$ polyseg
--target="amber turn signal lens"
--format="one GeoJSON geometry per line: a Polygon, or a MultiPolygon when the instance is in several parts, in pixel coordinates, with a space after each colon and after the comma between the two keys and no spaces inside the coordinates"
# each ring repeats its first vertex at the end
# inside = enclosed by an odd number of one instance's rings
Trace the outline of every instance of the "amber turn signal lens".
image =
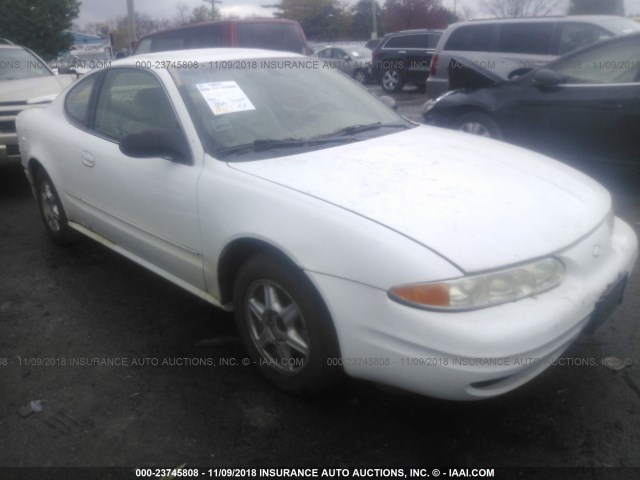
{"type": "Polygon", "coordinates": [[[425,284],[421,285],[406,285],[393,288],[390,292],[399,299],[415,304],[446,307],[450,306],[449,286],[441,284],[425,284]]]}

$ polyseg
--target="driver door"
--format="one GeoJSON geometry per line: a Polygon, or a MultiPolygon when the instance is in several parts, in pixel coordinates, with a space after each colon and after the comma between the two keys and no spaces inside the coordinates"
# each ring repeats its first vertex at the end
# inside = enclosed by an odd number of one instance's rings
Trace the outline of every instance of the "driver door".
{"type": "Polygon", "coordinates": [[[566,160],[578,162],[637,163],[640,159],[640,142],[637,136],[640,126],[640,41],[637,37],[611,42],[564,58],[548,66],[564,80],[556,85],[536,86],[533,81],[527,88],[514,116],[520,135],[518,143],[542,147],[545,152],[566,160]]]}
{"type": "Polygon", "coordinates": [[[81,179],[84,183],[83,199],[88,208],[87,226],[112,242],[143,260],[199,288],[204,289],[196,196],[200,167],[189,158],[185,164],[162,158],[134,158],[124,155],[119,148],[119,142],[128,135],[151,129],[161,129],[184,133],[167,91],[157,76],[150,71],[132,68],[114,68],[106,73],[97,95],[91,131],[83,137],[81,160],[77,167],[81,172],[81,179]]]}

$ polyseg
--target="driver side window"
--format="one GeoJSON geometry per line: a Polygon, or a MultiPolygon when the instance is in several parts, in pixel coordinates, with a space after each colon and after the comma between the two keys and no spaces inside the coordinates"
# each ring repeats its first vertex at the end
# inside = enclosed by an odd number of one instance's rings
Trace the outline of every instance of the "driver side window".
{"type": "Polygon", "coordinates": [[[565,58],[557,62],[552,66],[553,70],[567,78],[566,83],[591,84],[621,84],[638,82],[640,69],[640,50],[636,39],[622,41],[618,41],[565,58]]]}
{"type": "Polygon", "coordinates": [[[114,69],[108,72],[99,95],[95,115],[94,129],[99,133],[118,142],[127,135],[150,129],[158,129],[179,130],[179,124],[168,97],[160,83],[151,73],[137,69],[122,68],[124,69],[114,69]]]}

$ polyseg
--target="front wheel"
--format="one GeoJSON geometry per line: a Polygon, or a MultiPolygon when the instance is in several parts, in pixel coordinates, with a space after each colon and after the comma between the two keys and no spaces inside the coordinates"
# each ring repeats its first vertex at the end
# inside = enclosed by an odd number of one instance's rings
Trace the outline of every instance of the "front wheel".
{"type": "Polygon", "coordinates": [[[501,140],[503,137],[500,127],[494,119],[484,113],[472,112],[473,113],[462,114],[454,123],[453,128],[457,130],[489,138],[501,140]]]}
{"type": "Polygon", "coordinates": [[[44,170],[39,170],[36,175],[36,194],[40,212],[44,225],[49,236],[53,242],[59,245],[68,245],[78,240],[79,234],[69,227],[66,215],[57,192],[50,178],[44,170]]]}
{"type": "Polygon", "coordinates": [[[390,93],[395,93],[399,91],[403,88],[404,84],[400,71],[396,69],[389,69],[384,72],[381,81],[381,86],[385,92],[390,93]]]}
{"type": "Polygon", "coordinates": [[[250,258],[239,270],[234,287],[234,306],[236,322],[244,344],[253,362],[270,381],[286,391],[299,394],[317,393],[330,387],[341,377],[341,371],[336,371],[335,362],[331,359],[337,358],[339,350],[335,333],[329,313],[322,299],[304,273],[299,268],[276,256],[262,253],[250,258]]]}
{"type": "Polygon", "coordinates": [[[361,84],[365,84],[367,79],[367,72],[363,69],[358,69],[354,72],[353,76],[354,80],[361,84]]]}

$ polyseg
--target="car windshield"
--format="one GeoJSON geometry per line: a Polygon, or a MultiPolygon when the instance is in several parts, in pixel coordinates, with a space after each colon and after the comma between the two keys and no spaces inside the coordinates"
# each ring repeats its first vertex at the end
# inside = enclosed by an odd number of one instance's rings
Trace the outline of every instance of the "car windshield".
{"type": "Polygon", "coordinates": [[[372,55],[372,51],[366,48],[362,47],[348,47],[344,49],[354,57],[356,58],[361,57],[371,57],[372,55]]]}
{"type": "Polygon", "coordinates": [[[331,69],[323,69],[323,63],[315,59],[300,57],[296,58],[261,59],[200,64],[199,68],[171,70],[195,119],[207,151],[215,157],[229,160],[270,157],[298,153],[295,149],[316,149],[388,134],[414,126],[375,98],[366,90],[346,76],[331,69]]]}
{"type": "Polygon", "coordinates": [[[38,58],[34,56],[26,50],[19,48],[0,48],[0,80],[14,80],[38,77],[51,76],[52,74],[46,64],[38,58]]]}

